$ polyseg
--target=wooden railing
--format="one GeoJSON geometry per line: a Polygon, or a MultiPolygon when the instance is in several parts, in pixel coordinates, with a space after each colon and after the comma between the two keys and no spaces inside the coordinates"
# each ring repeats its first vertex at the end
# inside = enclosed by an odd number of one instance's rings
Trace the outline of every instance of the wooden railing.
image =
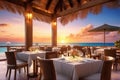
{"type": "Polygon", "coordinates": [[[26,47],[24,46],[0,46],[0,48],[6,47],[7,51],[15,50],[20,49],[24,49],[26,47]]]}
{"type": "MultiPolygon", "coordinates": [[[[13,51],[24,50],[25,48],[25,46],[0,46],[0,50],[2,48],[6,48],[7,51],[13,51]]],[[[0,58],[1,56],[0,61],[5,61],[6,59],[4,54],[0,54],[0,58]]]]}

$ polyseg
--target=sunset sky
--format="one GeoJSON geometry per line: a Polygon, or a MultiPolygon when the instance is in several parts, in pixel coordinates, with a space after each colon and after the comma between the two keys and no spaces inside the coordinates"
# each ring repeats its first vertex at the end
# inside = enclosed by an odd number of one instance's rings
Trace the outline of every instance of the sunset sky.
{"type": "MultiPolygon", "coordinates": [[[[77,19],[72,22],[70,22],[67,24],[63,26],[60,22],[59,24],[59,20],[57,21],[58,33],[58,39],[57,39],[59,43],[66,42],[103,42],[103,32],[87,32],[91,29],[101,25],[106,24],[117,26],[119,26],[120,28],[120,8],[114,9],[103,8],[102,12],[100,14],[96,15],[90,14],[84,19],[77,19]]],[[[6,41],[15,42],[25,42],[25,24],[23,15],[15,14],[12,13],[5,10],[0,10],[0,42],[8,42],[6,41]]],[[[34,20],[33,23],[33,41],[36,42],[51,42],[51,24],[34,20]]],[[[120,33],[116,32],[107,32],[106,35],[106,42],[115,42],[115,41],[120,39],[120,33]]]]}

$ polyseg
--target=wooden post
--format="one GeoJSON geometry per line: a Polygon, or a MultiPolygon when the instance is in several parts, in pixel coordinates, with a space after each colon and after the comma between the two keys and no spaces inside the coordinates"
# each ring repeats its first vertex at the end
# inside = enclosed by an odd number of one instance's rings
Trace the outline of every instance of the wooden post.
{"type": "Polygon", "coordinates": [[[51,23],[52,29],[52,47],[58,46],[57,45],[57,18],[55,19],[53,19],[51,23]]]}
{"type": "Polygon", "coordinates": [[[105,41],[106,43],[105,38],[105,28],[104,31],[104,48],[105,46],[105,41]]]}
{"type": "Polygon", "coordinates": [[[27,4],[26,6],[25,17],[25,50],[26,50],[30,49],[28,48],[32,46],[33,42],[33,25],[32,16],[33,18],[32,11],[32,7],[31,9],[32,5],[31,4],[27,4]]]}
{"type": "Polygon", "coordinates": [[[10,46],[7,46],[7,52],[11,51],[10,50],[10,46]]]}

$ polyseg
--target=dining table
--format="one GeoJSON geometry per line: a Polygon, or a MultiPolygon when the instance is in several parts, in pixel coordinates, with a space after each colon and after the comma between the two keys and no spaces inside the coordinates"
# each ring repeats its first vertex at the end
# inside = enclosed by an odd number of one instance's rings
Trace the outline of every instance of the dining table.
{"type": "Polygon", "coordinates": [[[74,58],[70,56],[68,57],[64,57],[60,58],[52,59],[54,64],[56,73],[59,74],[66,76],[68,80],[79,80],[81,78],[92,74],[101,72],[102,68],[103,62],[102,60],[97,60],[88,58],[78,57],[74,57],[74,58]]]}
{"type": "Polygon", "coordinates": [[[47,51],[24,51],[20,52],[17,52],[16,57],[21,60],[23,61],[27,61],[28,62],[28,66],[31,67],[33,63],[33,73],[29,73],[29,76],[36,77],[37,75],[36,66],[37,62],[36,64],[37,57],[41,58],[45,58],[46,52],[47,51]]]}

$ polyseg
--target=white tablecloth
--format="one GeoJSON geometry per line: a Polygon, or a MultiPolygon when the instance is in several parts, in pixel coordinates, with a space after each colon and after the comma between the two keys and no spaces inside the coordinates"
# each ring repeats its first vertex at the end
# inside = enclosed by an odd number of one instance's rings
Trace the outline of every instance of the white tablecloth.
{"type": "Polygon", "coordinates": [[[25,52],[18,52],[16,56],[18,56],[16,57],[24,61],[28,61],[28,62],[29,67],[32,63],[32,60],[34,60],[38,58],[36,57],[45,58],[45,56],[46,52],[44,51],[33,52],[27,51],[23,51],[25,52]]]}
{"type": "Polygon", "coordinates": [[[101,49],[96,49],[95,52],[97,54],[104,54],[104,48],[99,48],[101,49]]]}
{"type": "Polygon", "coordinates": [[[84,61],[71,62],[67,61],[64,59],[54,59],[53,62],[54,60],[54,64],[56,72],[56,73],[61,74],[68,77],[69,79],[70,80],[79,80],[79,78],[90,75],[91,74],[96,73],[101,71],[103,62],[100,60],[86,59],[82,60],[84,61]]]}

